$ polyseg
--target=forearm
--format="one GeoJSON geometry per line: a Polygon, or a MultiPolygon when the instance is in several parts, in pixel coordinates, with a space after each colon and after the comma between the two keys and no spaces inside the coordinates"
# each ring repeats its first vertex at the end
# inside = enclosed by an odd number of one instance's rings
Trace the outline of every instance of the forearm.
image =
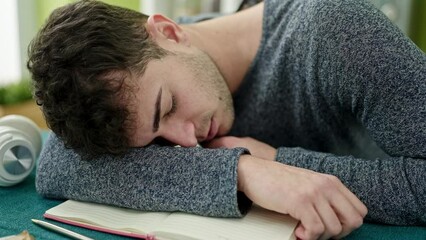
{"type": "Polygon", "coordinates": [[[180,211],[210,216],[233,217],[242,216],[247,209],[250,203],[244,196],[237,193],[237,163],[240,155],[246,151],[242,148],[232,149],[175,148],[154,146],[132,150],[123,157],[106,156],[94,159],[84,160],[71,149],[66,149],[60,140],[53,135],[47,142],[41,155],[37,170],[36,188],[39,193],[45,197],[78,200],[103,203],[137,209],[155,211],[180,211]]]}
{"type": "Polygon", "coordinates": [[[336,176],[353,192],[365,203],[369,210],[367,220],[391,224],[426,224],[426,190],[424,186],[426,185],[426,161],[421,159],[417,159],[402,157],[394,157],[386,159],[367,160],[355,158],[351,156],[337,156],[332,154],[309,151],[301,148],[278,148],[277,161],[286,164],[336,176]]]}
{"type": "Polygon", "coordinates": [[[240,190],[255,203],[264,208],[289,215],[299,220],[301,224],[295,229],[295,234],[298,238],[305,239],[327,239],[333,237],[338,238],[342,238],[361,225],[367,212],[365,205],[352,193],[337,178],[333,176],[287,165],[274,161],[259,158],[255,156],[247,155],[241,155],[238,165],[238,185],[240,190]]]}

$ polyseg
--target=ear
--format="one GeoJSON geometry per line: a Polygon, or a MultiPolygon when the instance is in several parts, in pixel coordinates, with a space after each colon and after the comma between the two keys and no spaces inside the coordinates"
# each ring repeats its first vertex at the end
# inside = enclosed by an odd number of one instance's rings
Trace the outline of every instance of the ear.
{"type": "Polygon", "coordinates": [[[176,42],[176,43],[183,44],[189,47],[189,39],[187,33],[176,23],[172,20],[160,14],[154,14],[149,17],[147,21],[147,28],[149,33],[152,38],[156,41],[164,39],[176,42]]]}

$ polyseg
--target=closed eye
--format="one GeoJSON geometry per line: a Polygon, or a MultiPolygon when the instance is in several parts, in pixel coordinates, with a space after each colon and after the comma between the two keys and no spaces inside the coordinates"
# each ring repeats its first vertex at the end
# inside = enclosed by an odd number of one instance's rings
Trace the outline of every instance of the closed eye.
{"type": "Polygon", "coordinates": [[[176,98],[173,94],[172,96],[172,100],[171,109],[163,116],[166,118],[170,117],[171,116],[176,112],[177,106],[176,98]]]}

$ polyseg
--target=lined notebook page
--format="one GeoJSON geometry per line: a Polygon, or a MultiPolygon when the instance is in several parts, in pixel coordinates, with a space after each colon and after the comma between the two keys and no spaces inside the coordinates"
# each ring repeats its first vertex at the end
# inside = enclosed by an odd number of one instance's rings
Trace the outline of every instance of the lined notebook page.
{"type": "Polygon", "coordinates": [[[208,240],[223,240],[227,239],[238,240],[256,239],[281,240],[295,239],[293,232],[297,224],[297,221],[288,216],[274,212],[255,206],[252,208],[244,218],[213,218],[181,213],[144,212],[136,210],[115,207],[92,203],[69,200],[45,212],[47,214],[52,215],[63,219],[70,220],[114,230],[144,234],[152,234],[157,236],[161,240],[187,240],[191,239],[208,240]]]}
{"type": "Polygon", "coordinates": [[[72,200],[67,200],[67,201],[46,211],[47,214],[53,215],[62,218],[90,224],[92,225],[104,227],[112,229],[138,233],[144,234],[149,233],[153,230],[170,215],[169,213],[147,212],[143,212],[136,210],[121,208],[98,204],[85,202],[80,202],[72,200]]]}
{"type": "Polygon", "coordinates": [[[244,218],[211,218],[181,213],[174,213],[167,218],[157,229],[153,234],[161,239],[182,239],[223,240],[227,239],[238,240],[256,239],[281,240],[296,239],[293,234],[294,229],[298,222],[289,216],[273,212],[253,205],[253,207],[244,218]]]}

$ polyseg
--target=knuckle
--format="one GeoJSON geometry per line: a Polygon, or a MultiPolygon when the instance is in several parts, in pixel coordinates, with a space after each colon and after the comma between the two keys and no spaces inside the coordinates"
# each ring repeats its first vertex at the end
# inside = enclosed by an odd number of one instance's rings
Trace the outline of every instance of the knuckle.
{"type": "Polygon", "coordinates": [[[356,228],[360,227],[363,223],[363,218],[360,216],[356,217],[351,218],[351,219],[348,224],[351,228],[356,228]]]}
{"type": "Polygon", "coordinates": [[[315,225],[311,227],[310,234],[313,236],[318,236],[322,234],[325,230],[325,228],[323,224],[315,224],[315,225]]]}
{"type": "Polygon", "coordinates": [[[337,177],[333,175],[327,175],[327,177],[332,183],[337,184],[341,183],[340,179],[337,177]]]}
{"type": "Polygon", "coordinates": [[[301,192],[298,200],[299,200],[301,205],[307,205],[311,203],[318,195],[319,194],[319,190],[318,189],[314,187],[310,187],[305,189],[301,192]]]}
{"type": "Polygon", "coordinates": [[[335,185],[336,184],[332,178],[324,176],[320,176],[316,181],[317,187],[323,189],[323,190],[327,190],[333,188],[335,185]]]}
{"type": "Polygon", "coordinates": [[[361,211],[362,218],[363,217],[364,217],[368,214],[368,210],[366,206],[364,204],[361,211]]]}
{"type": "Polygon", "coordinates": [[[343,228],[341,224],[336,224],[332,226],[330,227],[332,228],[328,229],[329,233],[333,236],[335,236],[339,234],[343,231],[343,228]]]}

